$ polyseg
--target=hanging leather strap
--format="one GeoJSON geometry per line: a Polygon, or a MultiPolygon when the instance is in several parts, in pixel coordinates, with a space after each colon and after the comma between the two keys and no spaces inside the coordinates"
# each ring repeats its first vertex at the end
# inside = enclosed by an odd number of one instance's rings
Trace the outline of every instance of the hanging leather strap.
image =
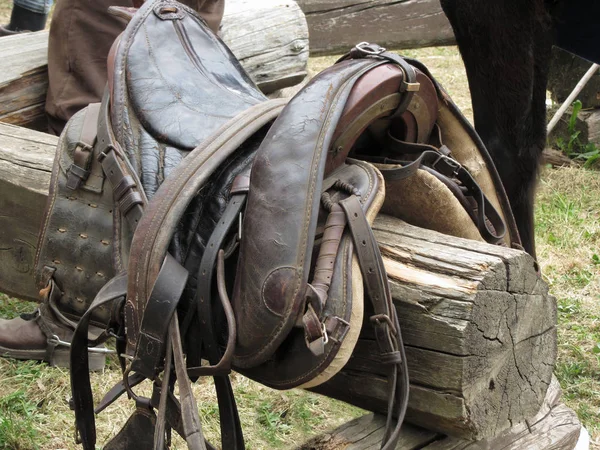
{"type": "Polygon", "coordinates": [[[174,314],[188,278],[188,272],[171,255],[167,254],[153,288],[143,313],[134,359],[131,365],[131,370],[153,380],[162,368],[165,349],[165,342],[170,321],[174,314]]]}
{"type": "Polygon", "coordinates": [[[357,197],[353,195],[339,202],[347,216],[349,225],[367,294],[373,306],[374,314],[370,319],[374,329],[382,363],[389,366],[388,381],[388,410],[385,435],[380,448],[386,450],[391,450],[395,449],[400,436],[400,430],[408,406],[409,383],[405,352],[395,307],[393,303],[386,272],[376,239],[362,209],[357,197]],[[393,426],[394,416],[396,421],[393,426]]]}
{"type": "MultiPolygon", "coordinates": [[[[76,429],[81,440],[84,450],[95,450],[96,436],[93,398],[90,380],[88,356],[88,333],[91,317],[96,309],[124,299],[127,291],[127,273],[123,272],[111,279],[99,292],[86,312],[81,318],[75,330],[72,341],[70,357],[71,377],[71,387],[73,399],[73,406],[76,422],[76,429]]],[[[89,342],[90,347],[98,344],[96,342],[89,342]]],[[[113,308],[114,311],[121,308],[113,308]]]]}
{"type": "MultiPolygon", "coordinates": [[[[235,450],[245,448],[242,430],[232,387],[228,375],[231,369],[231,359],[226,360],[222,357],[213,323],[215,315],[212,309],[212,302],[214,295],[212,290],[219,251],[223,248],[226,238],[230,233],[232,228],[240,223],[249,184],[249,175],[244,174],[237,177],[233,184],[232,191],[232,196],[217,226],[211,235],[202,258],[198,273],[198,287],[196,293],[195,300],[202,339],[202,347],[206,352],[206,356],[211,366],[197,367],[189,367],[188,372],[191,376],[214,375],[215,385],[219,406],[222,447],[235,450]]],[[[229,341],[235,343],[235,331],[228,326],[229,341]]],[[[235,318],[230,318],[229,322],[235,323],[235,318]]],[[[239,229],[236,238],[241,239],[239,229]]]]}
{"type": "Polygon", "coordinates": [[[178,318],[176,313],[171,320],[169,331],[173,352],[175,370],[178,382],[181,401],[181,411],[184,434],[184,437],[190,450],[207,450],[198,413],[198,408],[191,386],[190,380],[186,371],[184,356],[180,333],[178,318]]]}

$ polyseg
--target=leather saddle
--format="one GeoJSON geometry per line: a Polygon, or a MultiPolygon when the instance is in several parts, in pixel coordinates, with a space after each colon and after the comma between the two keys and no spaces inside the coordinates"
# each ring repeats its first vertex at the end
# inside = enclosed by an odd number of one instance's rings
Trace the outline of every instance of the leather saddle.
{"type": "Polygon", "coordinates": [[[125,392],[137,402],[136,411],[124,428],[105,448],[139,448],[140,442],[130,436],[144,436],[148,446],[164,449],[171,427],[184,437],[190,448],[212,448],[204,439],[190,382],[202,376],[214,376],[219,403],[223,449],[245,448],[229,375],[232,369],[276,389],[313,388],[331,379],[348,362],[365,321],[372,325],[382,361],[389,367],[389,421],[382,448],[395,448],[408,401],[408,375],[397,312],[393,304],[384,265],[370,225],[380,210],[411,221],[410,205],[399,191],[432,178],[446,187],[468,226],[461,227],[492,243],[518,243],[511,213],[489,156],[475,134],[467,132],[461,115],[423,66],[364,42],[308,83],[292,100],[269,100],[261,93],[226,46],[193,10],[171,0],[152,0],[141,6],[111,50],[108,90],[101,104],[89,107],[72,118],[59,141],[37,260],[38,284],[44,289],[44,303],[76,328],[71,351],[71,381],[77,430],[84,448],[93,449],[96,442],[94,416],[125,392]],[[124,379],[94,408],[88,370],[87,349],[115,336],[124,379]],[[145,379],[153,380],[153,395],[147,399],[135,393],[135,386],[145,379]],[[453,157],[454,146],[465,148],[464,162],[478,168],[474,175],[453,157]],[[90,323],[106,330],[99,336],[89,336],[90,323]],[[463,132],[445,132],[450,124],[463,132]],[[180,400],[173,395],[175,382],[179,388],[180,400]]]}

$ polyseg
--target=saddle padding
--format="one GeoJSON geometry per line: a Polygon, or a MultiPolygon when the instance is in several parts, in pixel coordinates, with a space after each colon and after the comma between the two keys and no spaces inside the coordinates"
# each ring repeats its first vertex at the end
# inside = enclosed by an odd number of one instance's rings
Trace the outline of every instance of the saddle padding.
{"type": "Polygon", "coordinates": [[[334,133],[354,84],[363,74],[384,62],[376,60],[354,60],[340,63],[324,71],[291,100],[270,129],[262,143],[252,167],[249,193],[243,227],[240,254],[232,302],[238,325],[238,335],[234,365],[243,368],[254,367],[267,361],[287,336],[303,310],[318,217],[320,200],[327,159],[334,133]]]}
{"type": "MultiPolygon", "coordinates": [[[[418,169],[416,173],[411,177],[399,180],[386,180],[387,195],[381,210],[382,213],[396,217],[416,226],[437,231],[444,234],[480,241],[484,241],[478,229],[464,207],[446,185],[433,175],[422,169],[418,169]]],[[[379,170],[392,170],[402,166],[393,164],[374,164],[379,170]]]]}

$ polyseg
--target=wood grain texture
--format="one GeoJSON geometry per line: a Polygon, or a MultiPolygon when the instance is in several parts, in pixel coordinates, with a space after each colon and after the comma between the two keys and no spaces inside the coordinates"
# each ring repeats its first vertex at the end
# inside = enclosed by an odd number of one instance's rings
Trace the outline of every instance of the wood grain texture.
{"type": "Polygon", "coordinates": [[[310,32],[311,54],[331,54],[344,53],[359,42],[367,41],[391,48],[410,48],[441,45],[449,45],[454,43],[454,35],[450,25],[441,8],[438,0],[297,0],[306,15],[310,32]]]}
{"type": "Polygon", "coordinates": [[[47,198],[50,175],[58,138],[42,133],[0,123],[0,290],[5,293],[29,300],[39,300],[33,276],[35,252],[37,245],[37,239],[47,198]]]}
{"type": "MultiPolygon", "coordinates": [[[[471,439],[480,439],[496,435],[513,424],[534,415],[542,404],[550,378],[556,354],[556,312],[554,299],[548,296],[546,284],[536,274],[532,259],[523,252],[447,236],[412,226],[391,217],[379,216],[375,223],[375,233],[383,252],[393,295],[399,314],[406,346],[411,382],[409,420],[439,432],[471,439]]],[[[47,192],[56,141],[54,137],[10,125],[0,124],[0,251],[0,290],[22,298],[36,299],[32,274],[35,248],[47,192]]],[[[366,324],[353,356],[340,374],[316,390],[376,411],[385,411],[387,390],[384,368],[378,359],[371,328],[366,324]]]]}
{"type": "MultiPolygon", "coordinates": [[[[297,84],[307,76],[308,46],[308,29],[304,15],[294,0],[262,0],[256,3],[249,0],[227,0],[221,33],[224,40],[259,87],[266,93],[297,84]]],[[[44,105],[48,85],[47,58],[48,32],[43,31],[1,38],[0,59],[2,66],[0,73],[0,122],[4,122],[40,130],[46,128],[44,105]]]]}
{"type": "MultiPolygon", "coordinates": [[[[496,435],[511,425],[535,414],[541,405],[550,381],[556,356],[556,300],[547,294],[547,286],[537,274],[531,257],[519,251],[447,236],[411,226],[393,218],[380,215],[375,222],[374,229],[382,251],[401,325],[407,354],[411,385],[408,421],[434,430],[468,439],[481,439],[496,435]]],[[[370,326],[365,323],[358,345],[346,367],[330,382],[316,388],[318,392],[376,411],[386,411],[387,385],[384,366],[379,362],[370,326]]]]}
{"type": "MultiPolygon", "coordinates": [[[[573,450],[579,438],[582,426],[575,413],[560,402],[561,391],[557,381],[553,379],[540,410],[533,416],[527,420],[517,424],[495,437],[479,441],[469,441],[451,437],[408,424],[403,425],[400,440],[395,450],[421,449],[426,450],[487,450],[491,449],[514,450],[526,449],[531,450],[573,450]]],[[[314,438],[297,448],[297,450],[332,450],[336,449],[357,450],[374,450],[379,449],[385,426],[385,416],[370,414],[344,424],[337,429],[314,438]]]]}

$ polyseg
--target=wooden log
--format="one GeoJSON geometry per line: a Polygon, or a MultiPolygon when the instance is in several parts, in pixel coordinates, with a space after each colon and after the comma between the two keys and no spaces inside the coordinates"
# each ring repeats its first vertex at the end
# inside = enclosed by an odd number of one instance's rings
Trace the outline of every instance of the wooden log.
{"type": "MultiPolygon", "coordinates": [[[[222,27],[222,37],[260,88],[266,93],[298,83],[306,77],[309,51],[308,46],[308,29],[304,15],[294,0],[262,0],[256,3],[249,0],[228,0],[222,27]]],[[[47,56],[48,32],[41,32],[25,34],[1,38],[0,59],[3,68],[0,72],[0,121],[39,130],[46,130],[44,105],[48,83],[47,70],[47,56]]]]}
{"type": "MultiPolygon", "coordinates": [[[[405,340],[411,379],[410,421],[438,431],[471,439],[479,439],[494,435],[511,425],[534,415],[542,404],[556,355],[556,308],[544,282],[536,275],[533,260],[523,252],[446,236],[411,226],[393,218],[382,216],[376,220],[375,231],[383,252],[405,340]]],[[[56,139],[43,134],[0,123],[0,251],[0,290],[22,298],[37,299],[33,285],[33,261],[37,235],[43,211],[56,139]]],[[[385,411],[386,381],[382,375],[386,372],[378,360],[370,325],[366,325],[353,356],[343,371],[330,382],[315,390],[376,411],[385,411]]]]}
{"type": "Polygon", "coordinates": [[[550,148],[545,148],[542,154],[542,164],[549,164],[553,167],[569,167],[575,165],[574,161],[567,156],[561,151],[550,148]]]}
{"type": "Polygon", "coordinates": [[[311,46],[311,54],[331,54],[344,53],[358,43],[364,41],[372,42],[390,48],[412,48],[455,44],[455,39],[452,29],[440,6],[439,0],[413,0],[297,0],[306,15],[310,32],[311,46]]]}
{"type": "Polygon", "coordinates": [[[38,301],[39,295],[34,282],[34,262],[38,235],[47,198],[50,175],[58,138],[47,134],[15,126],[0,123],[0,291],[24,299],[38,301]]]}
{"type": "MultiPolygon", "coordinates": [[[[407,420],[433,430],[471,440],[494,436],[511,425],[534,415],[540,408],[550,381],[557,351],[555,299],[548,295],[547,286],[537,274],[534,260],[524,252],[447,236],[408,225],[390,217],[380,216],[375,221],[374,230],[382,251],[402,329],[411,381],[411,392],[407,420]]],[[[379,361],[370,326],[365,323],[357,347],[345,368],[329,382],[316,388],[315,391],[375,411],[384,412],[387,408],[387,384],[385,368],[379,361]]]]}
{"type": "MultiPolygon", "coordinates": [[[[516,450],[524,449],[533,450],[573,450],[577,445],[582,429],[576,413],[560,402],[561,389],[557,381],[553,379],[543,404],[538,413],[527,421],[517,424],[498,436],[480,441],[468,441],[442,435],[426,429],[407,424],[403,424],[400,440],[396,450],[411,450],[417,448],[427,450],[482,450],[493,449],[516,450]]],[[[344,424],[337,429],[312,439],[300,446],[296,450],[329,450],[342,448],[348,450],[357,450],[378,449],[385,429],[385,416],[370,414],[344,424]]]]}

